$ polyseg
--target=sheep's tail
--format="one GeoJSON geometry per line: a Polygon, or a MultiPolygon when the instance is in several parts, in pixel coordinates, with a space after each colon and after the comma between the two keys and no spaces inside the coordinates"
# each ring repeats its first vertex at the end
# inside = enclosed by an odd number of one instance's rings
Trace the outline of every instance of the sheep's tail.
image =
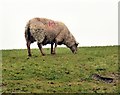
{"type": "Polygon", "coordinates": [[[30,28],[30,23],[28,22],[25,28],[25,37],[26,41],[30,41],[30,35],[31,37],[30,28]]]}

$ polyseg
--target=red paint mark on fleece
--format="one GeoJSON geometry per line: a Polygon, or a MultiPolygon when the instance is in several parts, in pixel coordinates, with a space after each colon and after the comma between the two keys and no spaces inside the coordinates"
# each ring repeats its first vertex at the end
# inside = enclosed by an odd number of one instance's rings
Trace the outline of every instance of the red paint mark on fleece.
{"type": "Polygon", "coordinates": [[[49,21],[48,26],[53,26],[51,27],[55,26],[55,22],[53,21],[49,21]]]}

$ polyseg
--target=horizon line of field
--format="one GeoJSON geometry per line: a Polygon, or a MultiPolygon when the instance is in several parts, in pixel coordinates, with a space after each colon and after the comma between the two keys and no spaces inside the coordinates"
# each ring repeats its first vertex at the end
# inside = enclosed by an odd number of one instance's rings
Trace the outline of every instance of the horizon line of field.
{"type": "MultiPolygon", "coordinates": [[[[94,48],[97,47],[95,48],[104,47],[120,47],[120,45],[107,45],[105,46],[78,46],[78,48],[94,48]]],[[[11,49],[0,49],[0,51],[3,50],[26,50],[28,48],[15,48],[11,49]]],[[[60,47],[59,46],[56,48],[68,48],[66,46],[60,47]]],[[[46,49],[50,49],[50,47],[43,47],[43,50],[45,48],[46,49]]],[[[33,49],[39,49],[37,47],[35,48],[30,48],[33,49]]]]}

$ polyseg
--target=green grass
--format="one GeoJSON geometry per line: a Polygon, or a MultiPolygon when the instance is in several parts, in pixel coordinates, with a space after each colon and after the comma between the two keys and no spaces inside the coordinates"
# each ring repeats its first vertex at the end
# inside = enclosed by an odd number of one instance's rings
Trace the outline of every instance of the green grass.
{"type": "Polygon", "coordinates": [[[118,71],[118,46],[106,46],[102,47],[81,47],[78,49],[78,53],[74,55],[71,52],[68,48],[57,48],[57,54],[55,55],[50,55],[50,49],[44,49],[47,55],[42,57],[38,49],[32,49],[32,55],[34,55],[30,58],[27,57],[27,51],[26,49],[16,50],[2,50],[2,79],[3,77],[2,84],[2,92],[5,93],[35,93],[59,93],[63,92],[70,93],[117,93],[118,91],[118,81],[117,77],[119,72],[118,71]],[[91,78],[91,75],[96,73],[101,75],[102,76],[110,77],[114,79],[114,83],[106,83],[102,81],[97,81],[91,78]]]}

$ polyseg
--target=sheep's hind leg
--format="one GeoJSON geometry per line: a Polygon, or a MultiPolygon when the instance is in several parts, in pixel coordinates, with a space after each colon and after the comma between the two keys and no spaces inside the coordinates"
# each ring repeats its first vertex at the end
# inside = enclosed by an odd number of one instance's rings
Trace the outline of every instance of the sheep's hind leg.
{"type": "Polygon", "coordinates": [[[27,44],[28,56],[31,56],[31,52],[30,47],[31,42],[29,41],[27,41],[27,42],[26,46],[27,44]]]}
{"type": "Polygon", "coordinates": [[[37,43],[37,44],[42,55],[43,56],[45,56],[44,51],[43,53],[42,45],[39,43],[37,43]]]}

